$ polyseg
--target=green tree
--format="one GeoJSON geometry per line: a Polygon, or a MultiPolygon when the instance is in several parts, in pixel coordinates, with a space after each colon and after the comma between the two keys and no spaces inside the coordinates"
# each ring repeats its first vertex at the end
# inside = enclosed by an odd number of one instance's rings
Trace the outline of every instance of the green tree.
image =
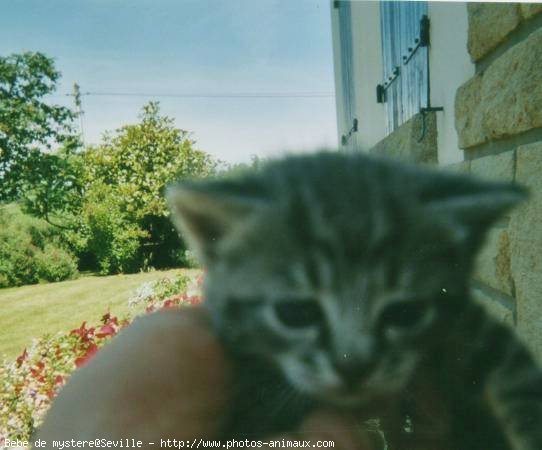
{"type": "Polygon", "coordinates": [[[44,98],[56,90],[60,74],[55,68],[53,60],[41,53],[28,52],[0,58],[0,201],[9,201],[20,196],[25,183],[40,181],[43,165],[51,167],[50,161],[44,162],[44,151],[62,146],[68,151],[77,147],[79,143],[72,127],[75,114],[68,108],[47,103],[44,98]]]}
{"type": "Polygon", "coordinates": [[[76,153],[65,148],[61,148],[55,152],[42,154],[33,161],[31,172],[23,180],[21,184],[22,188],[19,197],[23,202],[25,212],[45,220],[50,224],[62,229],[67,230],[74,228],[78,224],[76,219],[79,214],[83,203],[84,187],[83,183],[84,177],[83,159],[80,153],[76,153]]]}
{"type": "Polygon", "coordinates": [[[195,148],[188,132],[175,127],[173,119],[166,116],[160,116],[159,102],[150,102],[143,107],[139,124],[123,126],[112,135],[106,135],[102,144],[88,148],[84,155],[84,165],[86,169],[87,183],[101,182],[106,185],[115,186],[124,203],[124,210],[138,220],[148,216],[168,216],[169,213],[164,199],[163,192],[166,184],[174,180],[208,176],[214,173],[216,164],[208,154],[195,148]]]}
{"type": "Polygon", "coordinates": [[[139,123],[125,126],[106,136],[100,145],[89,147],[81,156],[83,175],[84,196],[80,220],[85,221],[79,228],[85,230],[87,247],[95,258],[102,272],[132,271],[146,266],[163,267],[180,263],[184,255],[178,236],[169,219],[169,211],[164,198],[165,187],[168,183],[182,179],[206,177],[215,173],[216,163],[207,153],[197,149],[188,132],[175,127],[173,119],[161,115],[158,102],[151,102],[144,106],[139,123]]]}

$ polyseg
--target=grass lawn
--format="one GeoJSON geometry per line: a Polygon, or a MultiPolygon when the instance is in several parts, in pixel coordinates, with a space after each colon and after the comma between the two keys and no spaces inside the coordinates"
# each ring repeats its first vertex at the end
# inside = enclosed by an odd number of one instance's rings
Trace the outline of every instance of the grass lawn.
{"type": "Polygon", "coordinates": [[[49,333],[72,330],[86,320],[91,325],[97,324],[102,315],[109,309],[113,315],[123,316],[135,311],[127,305],[127,301],[132,291],[144,282],[179,273],[181,269],[166,271],[158,271],[146,273],[100,277],[96,276],[83,276],[79,279],[55,283],[31,285],[14,288],[0,289],[0,361],[17,356],[34,338],[49,333]]]}

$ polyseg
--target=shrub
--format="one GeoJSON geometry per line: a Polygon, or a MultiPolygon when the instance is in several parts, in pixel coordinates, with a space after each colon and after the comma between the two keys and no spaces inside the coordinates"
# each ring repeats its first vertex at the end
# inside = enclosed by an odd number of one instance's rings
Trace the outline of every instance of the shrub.
{"type": "Polygon", "coordinates": [[[102,317],[102,324],[95,327],[87,327],[85,321],[79,328],[53,336],[47,335],[35,340],[29,349],[25,349],[15,361],[0,365],[0,449],[5,439],[29,440],[36,427],[40,424],[53,398],[64,384],[69,375],[78,367],[83,365],[121,328],[127,325],[129,321],[121,321],[107,314],[102,317]]]}
{"type": "Polygon", "coordinates": [[[84,221],[86,237],[86,248],[95,258],[101,274],[106,274],[135,271],[141,267],[141,262],[139,258],[140,240],[147,235],[138,225],[123,214],[120,197],[113,187],[97,183],[87,195],[87,202],[84,206],[82,216],[84,221]]]}
{"type": "Polygon", "coordinates": [[[50,244],[46,244],[43,250],[36,252],[34,260],[36,275],[39,280],[52,281],[60,281],[68,279],[75,278],[78,272],[77,269],[77,262],[76,258],[65,250],[50,244]]]}
{"type": "Polygon", "coordinates": [[[31,217],[22,213],[19,207],[15,204],[11,204],[0,207],[0,287],[8,287],[36,283],[40,281],[59,281],[74,277],[77,273],[77,267],[75,257],[61,247],[58,231],[42,220],[31,217]]]}
{"type": "Polygon", "coordinates": [[[167,277],[154,281],[144,283],[135,290],[128,301],[129,306],[134,306],[142,303],[147,305],[162,301],[172,296],[186,291],[190,280],[186,275],[182,274],[172,278],[167,277]]]}
{"type": "Polygon", "coordinates": [[[20,232],[12,234],[3,229],[0,233],[0,287],[7,287],[35,283],[37,279],[32,269],[32,260],[35,249],[32,245],[28,235],[20,232]]]}

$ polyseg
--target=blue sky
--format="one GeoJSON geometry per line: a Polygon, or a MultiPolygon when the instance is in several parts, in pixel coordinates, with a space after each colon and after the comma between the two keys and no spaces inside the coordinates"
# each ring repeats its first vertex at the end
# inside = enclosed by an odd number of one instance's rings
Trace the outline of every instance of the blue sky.
{"type": "MultiPolygon", "coordinates": [[[[55,58],[57,67],[63,74],[59,94],[69,93],[74,80],[80,84],[82,92],[103,92],[161,94],[288,93],[304,92],[334,94],[329,0],[150,0],[4,0],[0,6],[0,51],[2,55],[29,50],[43,52],[55,58]]],[[[224,160],[234,162],[248,160],[251,155],[270,156],[286,151],[306,151],[321,146],[337,146],[334,97],[312,98],[157,98],[161,103],[163,112],[175,118],[177,126],[193,132],[199,147],[224,160]]],[[[87,142],[96,143],[103,132],[136,121],[142,105],[154,97],[85,96],[83,100],[85,137],[87,142]]],[[[60,95],[53,100],[62,103],[71,99],[60,95]]]]}

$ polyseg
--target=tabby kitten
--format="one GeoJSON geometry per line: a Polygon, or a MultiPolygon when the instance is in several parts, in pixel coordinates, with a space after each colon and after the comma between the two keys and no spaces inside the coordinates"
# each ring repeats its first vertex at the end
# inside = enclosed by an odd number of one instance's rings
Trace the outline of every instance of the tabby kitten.
{"type": "Polygon", "coordinates": [[[542,373],[511,331],[486,315],[483,309],[471,300],[468,286],[473,262],[487,230],[503,213],[526,197],[524,191],[515,185],[484,182],[456,175],[412,167],[359,154],[325,153],[290,157],[267,165],[263,170],[232,179],[185,183],[169,190],[169,199],[177,225],[207,268],[205,296],[218,333],[240,368],[239,407],[227,432],[251,435],[295,427],[300,418],[312,407],[321,404],[379,417],[394,448],[444,448],[459,450],[542,450],[542,373]],[[403,431],[403,419],[407,414],[412,426],[409,434],[403,431]]]}

